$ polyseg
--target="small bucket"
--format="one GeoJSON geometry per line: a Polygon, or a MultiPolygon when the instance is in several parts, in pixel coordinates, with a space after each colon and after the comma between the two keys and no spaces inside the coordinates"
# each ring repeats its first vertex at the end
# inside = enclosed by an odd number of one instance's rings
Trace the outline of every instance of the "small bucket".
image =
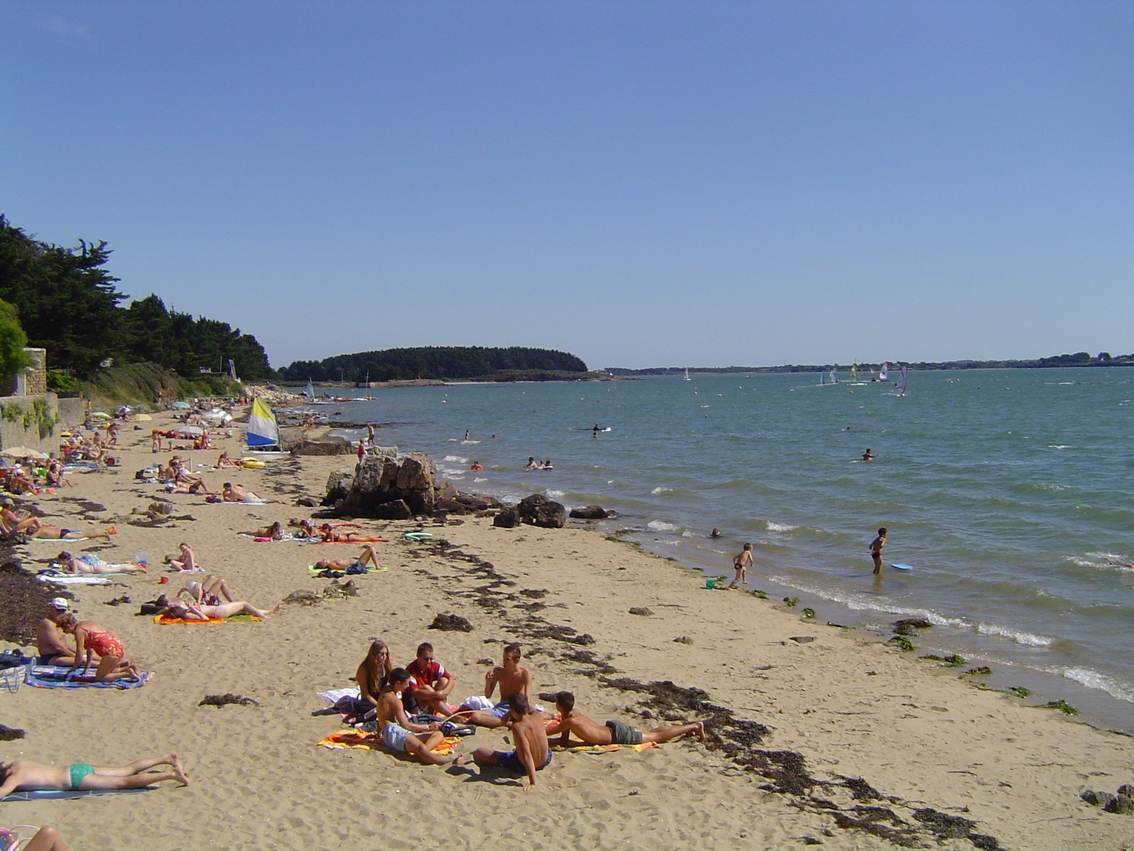
{"type": "Polygon", "coordinates": [[[717,584],[717,578],[712,577],[706,579],[705,584],[706,589],[715,589],[717,584]]]}

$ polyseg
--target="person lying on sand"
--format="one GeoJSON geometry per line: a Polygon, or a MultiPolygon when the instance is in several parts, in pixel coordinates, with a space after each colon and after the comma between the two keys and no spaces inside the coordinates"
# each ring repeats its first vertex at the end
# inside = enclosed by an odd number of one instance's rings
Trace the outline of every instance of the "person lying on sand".
{"type": "Polygon", "coordinates": [[[246,490],[243,486],[227,482],[222,485],[221,497],[224,502],[253,503],[268,503],[285,504],[280,500],[276,500],[264,499],[254,492],[246,490]]]}
{"type": "Polygon", "coordinates": [[[138,789],[161,781],[172,780],[186,787],[190,782],[176,752],[161,757],[140,760],[120,768],[95,767],[88,764],[73,764],[62,767],[47,766],[26,760],[18,760],[8,764],[0,763],[0,775],[3,779],[0,789],[0,799],[15,791],[51,790],[70,791],[138,789]],[[168,765],[173,770],[153,772],[149,770],[160,765],[168,765]]]}
{"type": "Polygon", "coordinates": [[[26,535],[31,538],[44,539],[66,539],[71,540],[83,538],[93,539],[104,538],[107,542],[111,542],[111,535],[116,534],[116,526],[111,526],[103,533],[90,532],[84,533],[78,530],[67,529],[48,525],[35,518],[25,531],[26,535]]]}
{"type": "Polygon", "coordinates": [[[192,603],[196,605],[218,605],[222,602],[221,598],[228,602],[234,602],[226,581],[210,573],[203,581],[187,581],[183,588],[178,591],[176,597],[180,599],[183,595],[188,594],[192,603]]]}
{"type": "Polygon", "coordinates": [[[357,565],[363,567],[369,563],[373,564],[376,569],[380,567],[376,551],[372,544],[366,544],[363,548],[362,552],[357,558],[323,559],[315,563],[314,567],[321,570],[346,571],[357,565]]]}
{"type": "Polygon", "coordinates": [[[397,753],[407,753],[427,765],[441,765],[455,762],[460,765],[461,755],[440,756],[431,752],[445,739],[439,728],[440,722],[434,721],[427,725],[415,723],[408,718],[399,695],[410,683],[410,674],[403,668],[395,668],[389,676],[389,682],[379,693],[377,708],[378,727],[382,734],[383,743],[386,748],[397,753]],[[429,734],[424,737],[414,734],[429,734]]]}
{"type": "Polygon", "coordinates": [[[76,658],[71,668],[72,675],[80,668],[80,657],[83,661],[80,676],[85,675],[89,669],[93,655],[99,655],[99,661],[94,677],[95,682],[107,682],[125,678],[140,678],[140,672],[131,659],[126,658],[123,643],[98,623],[92,620],[79,621],[75,615],[68,613],[59,617],[56,624],[66,633],[74,636],[76,647],[76,658]]]}
{"type": "MultiPolygon", "coordinates": [[[[215,605],[205,605],[187,604],[163,594],[158,597],[156,602],[160,609],[155,615],[163,615],[188,621],[198,620],[205,621],[216,618],[222,619],[243,614],[247,614],[262,620],[268,618],[268,613],[258,609],[245,601],[236,601],[215,605]]],[[[279,611],[279,604],[271,612],[279,611]]]]}
{"type": "Polygon", "coordinates": [[[380,536],[369,536],[359,532],[351,531],[344,531],[334,528],[328,523],[324,523],[319,528],[321,538],[323,543],[384,543],[388,540],[380,536]]]}
{"type": "Polygon", "coordinates": [[[246,531],[237,533],[237,534],[250,536],[254,538],[269,538],[274,541],[282,540],[283,533],[282,525],[278,520],[269,526],[259,530],[246,531]]]}
{"type": "Polygon", "coordinates": [[[76,557],[66,551],[61,551],[55,560],[63,572],[80,575],[96,575],[120,573],[128,573],[132,574],[143,573],[147,571],[146,565],[130,563],[110,564],[90,553],[76,557]]]}
{"type": "Polygon", "coordinates": [[[621,721],[609,720],[603,725],[598,724],[574,708],[575,702],[573,694],[568,691],[559,691],[556,696],[556,707],[562,718],[548,725],[546,729],[548,735],[561,734],[560,744],[566,746],[572,733],[579,739],[589,744],[602,745],[614,744],[623,745],[635,745],[645,743],[663,743],[690,733],[704,742],[704,722],[696,722],[680,725],[660,726],[648,731],[640,731],[621,721]]]}
{"type": "Polygon", "coordinates": [[[322,537],[311,520],[305,519],[299,522],[299,531],[295,536],[312,540],[316,540],[322,537]]]}
{"type": "Polygon", "coordinates": [[[194,553],[187,543],[182,542],[179,546],[181,558],[177,559],[167,556],[166,563],[180,572],[187,573],[202,572],[202,569],[196,564],[194,553]]]}
{"type": "Polygon", "coordinates": [[[515,750],[508,752],[498,752],[489,747],[477,748],[473,754],[474,761],[483,766],[497,766],[519,774],[528,774],[529,784],[524,791],[530,791],[537,786],[536,773],[550,764],[552,757],[545,726],[538,712],[532,712],[523,693],[517,693],[511,697],[509,711],[504,719],[505,725],[510,727],[515,750]]]}
{"type": "Polygon", "coordinates": [[[229,458],[227,451],[222,452],[217,461],[215,466],[219,469],[230,468],[240,468],[241,466],[240,462],[229,458]]]}
{"type": "Polygon", "coordinates": [[[511,708],[510,700],[513,695],[520,694],[530,703],[532,675],[530,670],[520,665],[521,649],[520,644],[509,644],[504,648],[502,664],[494,667],[485,676],[485,698],[491,698],[497,685],[499,685],[501,701],[489,710],[464,711],[463,704],[461,712],[471,724],[491,728],[505,726],[505,720],[511,708]]]}

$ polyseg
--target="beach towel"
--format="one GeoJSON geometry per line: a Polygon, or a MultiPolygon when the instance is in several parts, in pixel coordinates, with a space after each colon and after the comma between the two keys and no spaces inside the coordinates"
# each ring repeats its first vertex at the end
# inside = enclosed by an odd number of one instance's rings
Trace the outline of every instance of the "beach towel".
{"type": "MultiPolygon", "coordinates": [[[[362,573],[357,571],[351,572],[350,570],[344,571],[330,568],[324,569],[317,568],[315,565],[308,565],[308,573],[313,576],[323,576],[327,578],[333,578],[337,579],[347,575],[362,575],[362,573]]],[[[380,567],[376,567],[372,564],[366,564],[364,573],[381,572],[386,572],[389,568],[385,566],[380,567]]]]}
{"type": "Polygon", "coordinates": [[[3,798],[0,802],[28,801],[33,800],[63,800],[107,794],[127,794],[151,791],[157,787],[148,786],[139,788],[115,790],[108,789],[102,790],[35,790],[14,792],[3,798]]]}
{"type": "Polygon", "coordinates": [[[239,614],[226,618],[212,617],[207,620],[185,619],[172,617],[167,615],[161,614],[153,617],[154,623],[161,625],[193,625],[222,624],[232,622],[261,622],[263,619],[247,614],[239,614]]]}
{"type": "MultiPolygon", "coordinates": [[[[250,538],[255,542],[273,542],[276,540],[270,537],[258,536],[253,536],[241,533],[237,536],[244,538],[250,538]]],[[[294,535],[285,532],[279,540],[282,541],[289,541],[294,540],[294,535]]]]}
{"type": "Polygon", "coordinates": [[[323,698],[331,704],[336,704],[342,697],[350,697],[356,699],[360,699],[360,691],[356,686],[349,688],[345,688],[316,693],[318,696],[323,698]]]}
{"type": "MultiPolygon", "coordinates": [[[[381,733],[367,733],[353,729],[335,732],[325,737],[318,744],[323,747],[331,749],[346,749],[350,748],[383,750],[381,733]]],[[[447,737],[431,751],[439,755],[446,755],[452,752],[453,748],[462,740],[458,737],[447,737]]]]}
{"type": "Polygon", "coordinates": [[[59,571],[46,570],[38,573],[36,578],[40,581],[63,585],[92,585],[109,584],[108,576],[120,576],[125,574],[79,575],[57,572],[59,571]]]}
{"type": "Polygon", "coordinates": [[[56,666],[36,665],[28,667],[24,681],[26,685],[38,688],[63,689],[92,688],[132,689],[142,687],[153,675],[149,672],[142,672],[140,679],[121,679],[108,682],[95,682],[92,674],[82,677],[66,678],[72,669],[68,666],[56,666]]]}

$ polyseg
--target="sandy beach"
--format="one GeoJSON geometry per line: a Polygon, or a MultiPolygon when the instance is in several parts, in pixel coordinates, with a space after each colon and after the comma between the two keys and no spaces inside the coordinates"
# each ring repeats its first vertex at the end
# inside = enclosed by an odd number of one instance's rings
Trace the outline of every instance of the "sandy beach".
{"type": "MultiPolygon", "coordinates": [[[[291,458],[260,470],[203,470],[210,489],[229,479],[287,505],[224,505],[134,481],[134,472],[152,463],[148,428],[173,421],[160,413],[142,430],[122,429],[122,467],[69,477],[75,485],[34,499],[53,524],[76,528],[118,527],[113,541],[63,545],[113,562],[148,553],[149,574],[113,577],[109,585],[70,586],[80,614],[105,624],[153,678],[143,689],[47,690],[28,687],[0,695],[3,724],[26,730],[26,739],[0,743],[0,759],[109,765],[177,750],[193,783],[184,789],[168,783],[147,793],[5,804],[0,824],[55,824],[76,849],[271,848],[739,848],[1133,848],[1134,817],[1107,813],[1080,800],[1083,789],[1108,791],[1134,781],[1134,738],[1099,730],[979,685],[981,680],[853,631],[807,619],[782,603],[738,591],[708,590],[703,575],[587,529],[494,528],[490,518],[462,517],[423,525],[434,537],[417,543],[402,537],[421,524],[361,521],[389,541],[377,546],[385,571],[355,577],[357,597],[328,597],[316,605],[288,605],[262,623],[158,627],[137,606],[184,581],[160,563],[186,540],[206,571],[227,579],[236,598],[268,609],[297,589],[321,594],[331,580],[311,577],[306,567],[321,558],[355,555],[358,547],[253,541],[237,532],[311,514],[293,503],[301,494],[321,498],[329,472],[354,463],[352,456],[291,458]],[[616,717],[643,729],[672,721],[708,719],[708,742],[679,740],[645,751],[557,752],[530,795],[521,780],[469,766],[427,767],[381,750],[330,750],[317,743],[342,725],[337,717],[310,714],[328,705],[315,693],[353,685],[351,678],[373,637],[389,643],[395,664],[408,664],[419,642],[432,641],[438,658],[457,678],[455,698],[482,693],[485,673],[508,642],[520,642],[538,696],[571,689],[581,710],[598,721],[616,717]],[[155,500],[173,503],[171,519],[151,526],[132,523],[155,500]],[[461,614],[474,626],[470,633],[427,629],[439,613],[461,614]],[[231,691],[260,705],[201,706],[202,698],[231,691]],[[130,604],[105,605],[126,593],[130,604]]],[[[64,546],[41,540],[17,548],[25,568],[39,570],[64,546]]],[[[458,748],[505,747],[506,730],[481,730],[458,748]]],[[[239,456],[239,436],[218,441],[218,451],[178,453],[210,465],[222,449],[239,456]]]]}

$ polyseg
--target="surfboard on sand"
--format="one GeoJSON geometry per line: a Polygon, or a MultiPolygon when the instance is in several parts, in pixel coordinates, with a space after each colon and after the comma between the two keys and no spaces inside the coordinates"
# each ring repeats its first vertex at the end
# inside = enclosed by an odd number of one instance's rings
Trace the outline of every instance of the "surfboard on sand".
{"type": "Polygon", "coordinates": [[[913,569],[911,565],[906,564],[902,563],[894,563],[890,566],[896,569],[905,571],[909,571],[913,569]]]}

